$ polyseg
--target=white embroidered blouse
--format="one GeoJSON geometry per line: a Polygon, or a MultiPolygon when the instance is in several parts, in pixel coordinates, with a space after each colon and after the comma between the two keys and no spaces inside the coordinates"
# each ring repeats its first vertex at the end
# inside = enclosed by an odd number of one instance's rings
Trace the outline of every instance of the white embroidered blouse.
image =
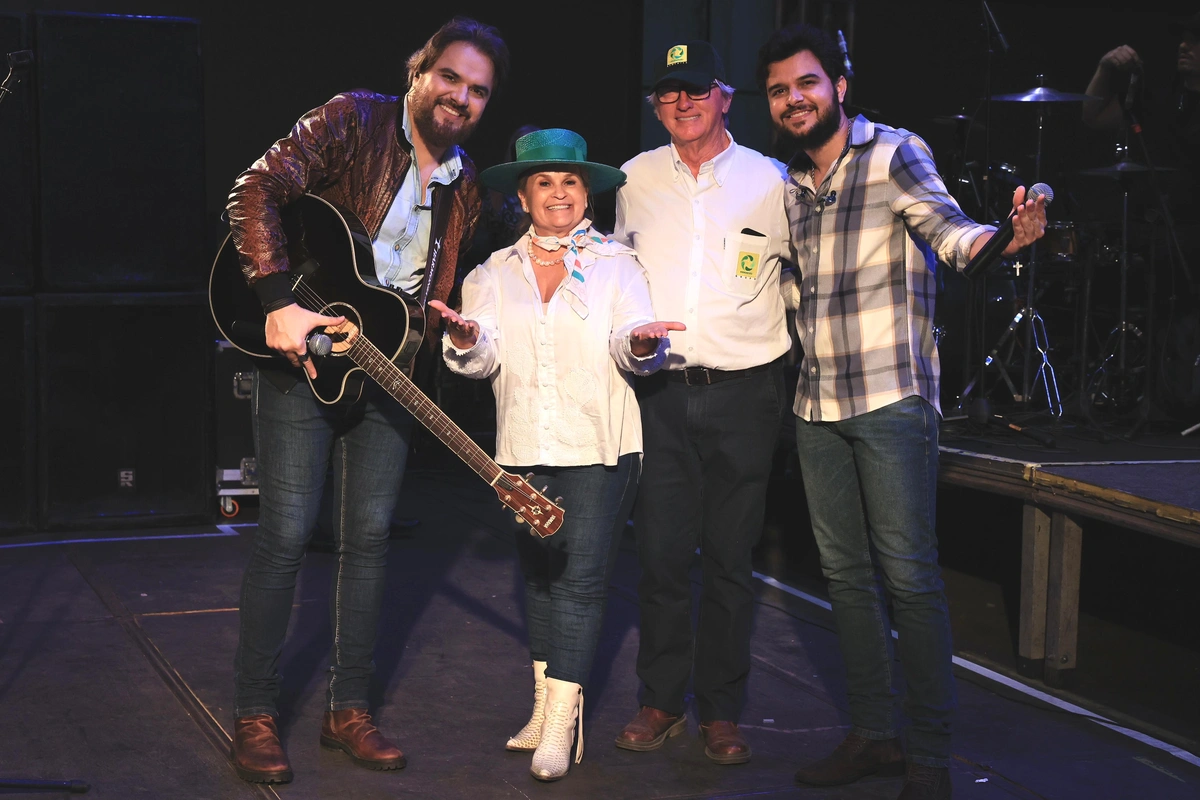
{"type": "Polygon", "coordinates": [[[660,339],[657,351],[641,359],[631,353],[629,334],[633,328],[654,320],[647,278],[633,250],[586,227],[576,231],[563,262],[568,274],[544,308],[527,250],[528,232],[511,247],[499,250],[466,277],[462,291],[462,317],[477,322],[481,330],[475,346],[462,351],[445,335],[443,357],[450,370],[469,378],[490,378],[497,405],[496,461],[505,466],[578,466],[594,464],[615,465],[620,455],[642,451],[640,414],[630,373],[650,374],[660,367],[669,351],[669,339],[660,339]]]}

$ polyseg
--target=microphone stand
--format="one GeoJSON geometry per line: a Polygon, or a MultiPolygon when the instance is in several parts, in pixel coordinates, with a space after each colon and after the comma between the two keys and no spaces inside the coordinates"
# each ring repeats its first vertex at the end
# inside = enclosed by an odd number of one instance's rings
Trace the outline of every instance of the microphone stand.
{"type": "Polygon", "coordinates": [[[999,425],[1029,438],[1048,448],[1056,448],[1056,441],[1052,436],[1042,431],[1016,424],[1004,416],[992,412],[990,405],[986,398],[979,398],[973,403],[967,418],[974,423],[985,426],[990,425],[999,425]]]}
{"type": "MultiPolygon", "coordinates": [[[[990,147],[993,58],[998,44],[1001,53],[1006,54],[1010,47],[997,23],[986,0],[981,0],[981,9],[986,42],[984,116],[982,171],[983,195],[980,209],[986,223],[991,212],[991,176],[990,147]]],[[[963,352],[963,376],[971,376],[973,362],[979,364],[978,380],[982,383],[978,396],[987,397],[985,371],[991,360],[986,354],[986,278],[980,282],[970,281],[968,285],[965,328],[967,338],[963,352]],[[978,331],[977,343],[972,341],[976,326],[978,331]],[[972,352],[975,343],[978,348],[977,354],[972,352]]],[[[968,396],[973,388],[975,381],[971,380],[960,396],[958,405],[961,411],[964,404],[972,402],[968,396]]],[[[965,164],[968,156],[964,151],[963,158],[965,164]]]]}

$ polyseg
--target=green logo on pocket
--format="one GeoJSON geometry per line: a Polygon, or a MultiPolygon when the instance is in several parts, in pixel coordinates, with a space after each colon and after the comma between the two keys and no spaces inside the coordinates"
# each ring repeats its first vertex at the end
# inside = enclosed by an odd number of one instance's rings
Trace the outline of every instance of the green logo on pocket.
{"type": "Polygon", "coordinates": [[[743,278],[756,279],[759,267],[759,257],[757,254],[743,251],[739,253],[736,275],[743,278]]]}
{"type": "Polygon", "coordinates": [[[667,56],[667,66],[672,66],[678,64],[683,64],[687,63],[687,45],[677,45],[669,49],[667,56]]]}

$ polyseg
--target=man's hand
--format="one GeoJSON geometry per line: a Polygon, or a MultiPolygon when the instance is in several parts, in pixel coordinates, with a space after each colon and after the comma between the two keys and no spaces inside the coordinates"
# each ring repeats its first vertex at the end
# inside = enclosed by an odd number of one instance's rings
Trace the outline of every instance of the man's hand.
{"type": "Polygon", "coordinates": [[[480,329],[479,325],[473,320],[467,320],[440,301],[436,300],[429,300],[428,305],[439,312],[446,324],[446,328],[453,345],[460,350],[467,350],[474,346],[478,340],[480,329]]]}
{"type": "Polygon", "coordinates": [[[292,304],[271,312],[267,316],[265,329],[267,346],[283,354],[294,367],[302,367],[311,379],[317,378],[317,372],[307,352],[307,335],[316,328],[339,325],[345,322],[345,316],[327,317],[305,309],[298,305],[292,304]]]}
{"type": "Polygon", "coordinates": [[[1026,190],[1023,186],[1017,188],[1013,196],[1013,204],[1014,212],[1012,218],[1014,237],[1001,254],[1006,257],[1014,255],[1044,235],[1046,226],[1045,197],[1040,195],[1031,203],[1025,203],[1026,190]]]}
{"type": "Polygon", "coordinates": [[[1121,74],[1127,73],[1135,69],[1140,69],[1142,64],[1140,57],[1134,49],[1127,45],[1122,45],[1104,54],[1100,60],[1099,65],[1101,69],[1121,74]]]}
{"type": "Polygon", "coordinates": [[[635,357],[643,358],[654,353],[658,346],[658,340],[667,337],[670,331],[683,331],[687,329],[684,323],[672,321],[656,321],[641,325],[631,330],[629,335],[631,351],[635,357]]]}

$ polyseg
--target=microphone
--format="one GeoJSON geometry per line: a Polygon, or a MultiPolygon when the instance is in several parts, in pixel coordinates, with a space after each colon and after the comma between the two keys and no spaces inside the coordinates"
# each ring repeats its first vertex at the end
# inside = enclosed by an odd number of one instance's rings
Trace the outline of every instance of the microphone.
{"type": "Polygon", "coordinates": [[[1130,73],[1130,77],[1123,105],[1125,111],[1131,111],[1137,94],[1140,76],[1142,71],[1140,65],[1135,65],[1133,69],[1130,73]]]}
{"type": "Polygon", "coordinates": [[[11,70],[22,69],[29,67],[33,61],[33,50],[21,50],[19,51],[11,52],[7,54],[7,62],[11,70]]]}
{"type": "Polygon", "coordinates": [[[332,350],[332,340],[330,336],[324,333],[318,332],[309,335],[306,339],[307,352],[313,355],[320,356],[327,356],[332,350]]]}
{"type": "Polygon", "coordinates": [[[854,74],[846,42],[841,29],[837,29],[837,38],[843,62],[845,77],[853,80],[854,74]]]}
{"type": "MultiPolygon", "coordinates": [[[[1010,215],[978,253],[963,269],[964,276],[971,279],[988,269],[1012,240],[1014,236],[1012,220],[1014,216],[1010,215]]],[[[1045,204],[1049,205],[1053,200],[1054,194],[1050,186],[1043,183],[1036,183],[1028,189],[1025,202],[1029,203],[1043,195],[1045,199],[1045,204]]]]}

